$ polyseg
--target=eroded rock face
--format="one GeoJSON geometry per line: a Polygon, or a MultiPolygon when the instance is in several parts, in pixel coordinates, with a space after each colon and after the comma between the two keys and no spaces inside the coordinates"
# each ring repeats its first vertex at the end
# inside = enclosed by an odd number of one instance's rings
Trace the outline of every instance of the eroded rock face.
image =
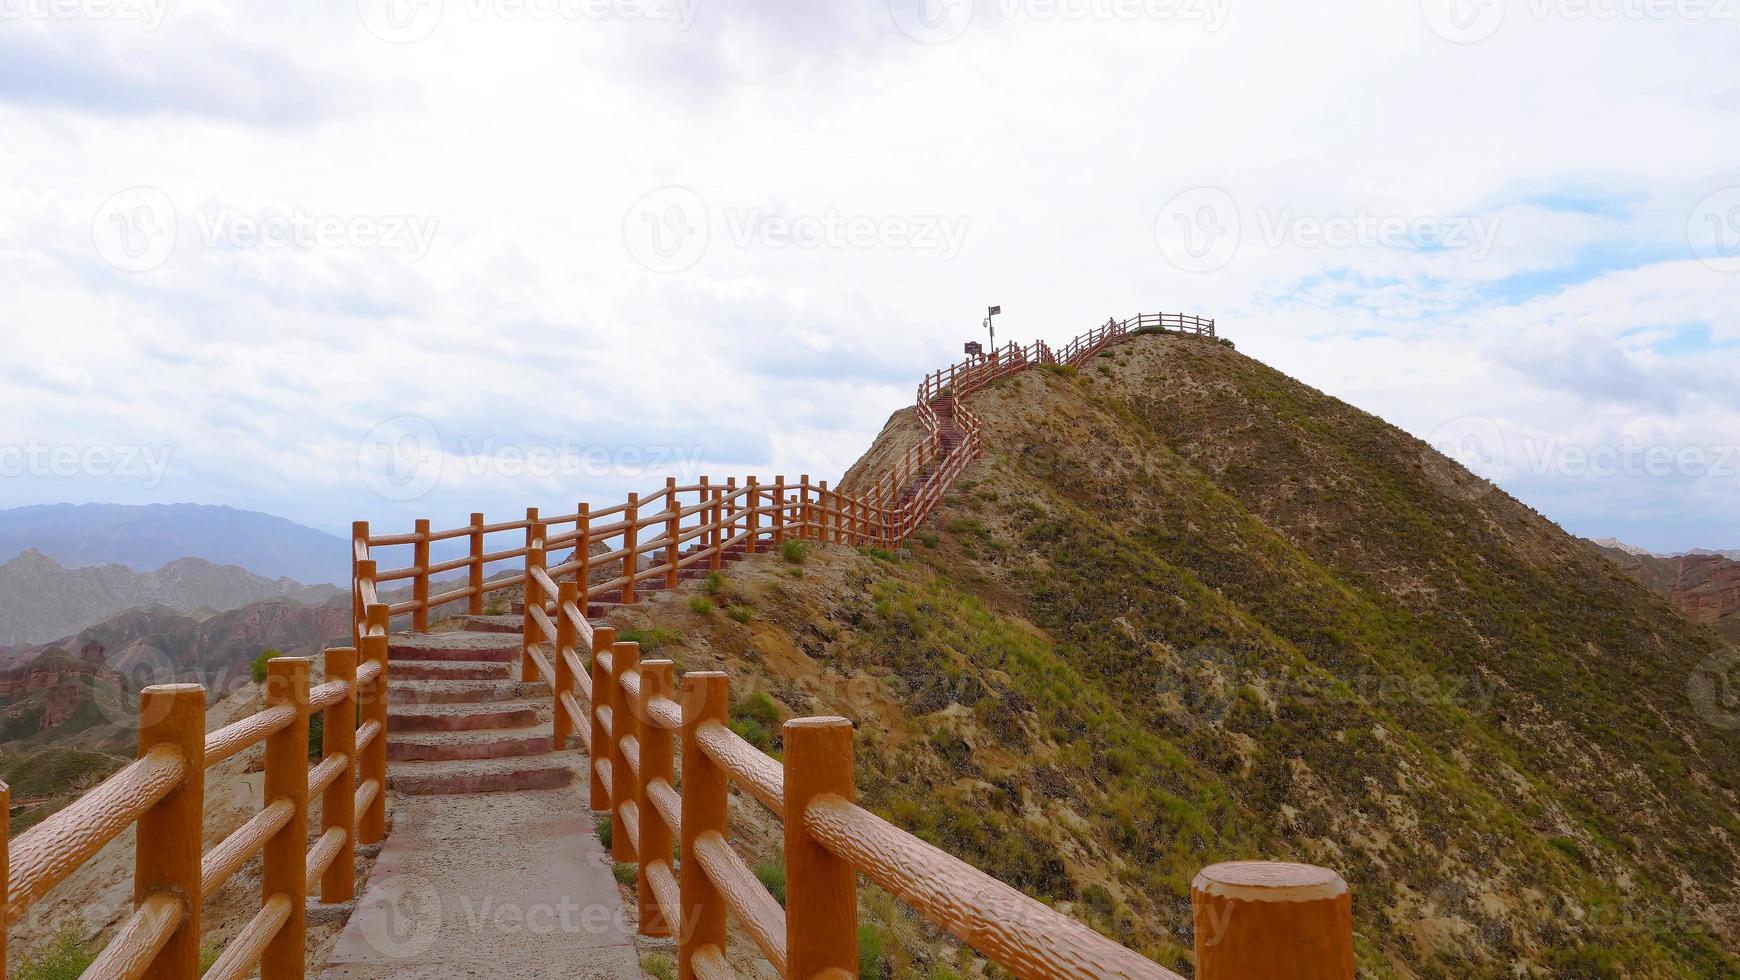
{"type": "Polygon", "coordinates": [[[1644,554],[1598,545],[1603,553],[1633,576],[1667,599],[1690,619],[1712,627],[1733,642],[1740,643],[1740,562],[1715,552],[1695,552],[1673,557],[1644,554]]]}

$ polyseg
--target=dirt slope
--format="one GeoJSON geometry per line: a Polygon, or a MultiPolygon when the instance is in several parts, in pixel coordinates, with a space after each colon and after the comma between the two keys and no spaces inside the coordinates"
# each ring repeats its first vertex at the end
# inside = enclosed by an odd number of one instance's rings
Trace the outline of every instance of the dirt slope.
{"type": "MultiPolygon", "coordinates": [[[[1339,868],[1354,886],[1361,975],[1388,977],[1712,977],[1740,972],[1740,901],[1734,722],[1688,698],[1687,681],[1723,644],[1548,521],[1392,427],[1220,346],[1174,337],[1140,337],[1075,373],[1030,371],[974,398],[987,448],[908,552],[889,557],[815,546],[800,565],[769,557],[732,568],[713,604],[738,606],[747,623],[690,609],[695,586],[622,615],[686,668],[728,668],[742,692],[762,689],[788,714],[842,713],[859,722],[859,792],[876,811],[1177,969],[1189,971],[1187,881],[1203,863],[1256,856],[1310,860],[1339,868]]],[[[973,959],[906,923],[911,970],[974,969],[973,959]]],[[[873,453],[890,454],[909,436],[899,418],[873,453]]]]}

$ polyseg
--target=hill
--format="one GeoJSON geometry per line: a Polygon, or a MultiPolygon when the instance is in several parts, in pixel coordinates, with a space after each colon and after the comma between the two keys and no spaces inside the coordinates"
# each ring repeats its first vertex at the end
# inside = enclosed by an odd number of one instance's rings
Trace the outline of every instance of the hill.
{"type": "MultiPolygon", "coordinates": [[[[776,749],[778,715],[840,713],[857,721],[860,799],[884,816],[1179,970],[1188,971],[1190,875],[1212,861],[1255,857],[1308,860],[1339,869],[1353,886],[1362,977],[1712,977],[1740,972],[1740,901],[1735,731],[1693,708],[1686,681],[1723,643],[1549,521],[1398,429],[1220,346],[1178,337],[1141,336],[1080,370],[1030,370],[972,398],[986,447],[908,551],[858,553],[824,545],[733,567],[707,603],[686,589],[612,616],[683,668],[731,671],[742,731],[776,749]]],[[[867,458],[889,457],[920,432],[910,411],[893,418],[867,458]]]]}
{"type": "Polygon", "coordinates": [[[237,565],[266,578],[286,577],[304,583],[347,583],[349,575],[347,543],[342,538],[271,515],[221,506],[186,504],[123,505],[117,504],[53,504],[0,510],[0,560],[33,548],[70,567],[118,563],[140,571],[154,570],[177,559],[193,557],[224,565],[237,565]]]}
{"type": "Polygon", "coordinates": [[[1603,546],[1594,542],[1603,554],[1645,585],[1666,599],[1693,621],[1710,626],[1731,642],[1740,644],[1740,563],[1721,552],[1698,550],[1670,558],[1603,546]]]}
{"type": "Polygon", "coordinates": [[[271,581],[236,566],[223,566],[198,558],[181,558],[152,571],[140,572],[119,563],[68,569],[40,551],[28,550],[0,566],[0,645],[38,643],[85,628],[133,607],[161,605],[178,612],[190,612],[205,607],[219,612],[269,598],[287,598],[305,602],[320,602],[342,593],[332,585],[309,586],[284,577],[271,581]]]}

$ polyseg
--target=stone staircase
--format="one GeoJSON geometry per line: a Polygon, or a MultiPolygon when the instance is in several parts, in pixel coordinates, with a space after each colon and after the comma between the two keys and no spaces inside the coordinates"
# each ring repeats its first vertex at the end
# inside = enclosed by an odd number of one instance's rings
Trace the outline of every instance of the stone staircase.
{"type": "Polygon", "coordinates": [[[544,682],[519,682],[520,635],[516,616],[461,617],[462,629],[454,632],[393,635],[389,641],[389,783],[395,791],[410,795],[478,793],[551,788],[568,784],[582,755],[554,752],[551,743],[551,692],[544,682]]]}
{"type": "Polygon", "coordinates": [[[929,484],[939,468],[965,440],[965,434],[956,420],[956,401],[953,395],[941,395],[931,400],[930,404],[936,414],[941,452],[924,465],[902,488],[896,505],[904,505],[917,496],[929,484]]]}

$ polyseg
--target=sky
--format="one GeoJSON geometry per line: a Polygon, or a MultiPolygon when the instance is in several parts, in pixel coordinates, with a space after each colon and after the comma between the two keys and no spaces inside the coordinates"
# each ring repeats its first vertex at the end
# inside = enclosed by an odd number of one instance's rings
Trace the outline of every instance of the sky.
{"type": "Polygon", "coordinates": [[[1740,6],[1723,0],[1129,0],[372,0],[290,5],[249,0],[0,0],[0,504],[192,501],[266,510],[331,532],[368,518],[379,530],[605,502],[678,474],[841,475],[927,372],[954,359],[997,303],[999,339],[1061,342],[1111,317],[1163,310],[1211,315],[1242,351],[1434,443],[1576,534],[1616,537],[1660,551],[1740,547],[1740,6]]]}

